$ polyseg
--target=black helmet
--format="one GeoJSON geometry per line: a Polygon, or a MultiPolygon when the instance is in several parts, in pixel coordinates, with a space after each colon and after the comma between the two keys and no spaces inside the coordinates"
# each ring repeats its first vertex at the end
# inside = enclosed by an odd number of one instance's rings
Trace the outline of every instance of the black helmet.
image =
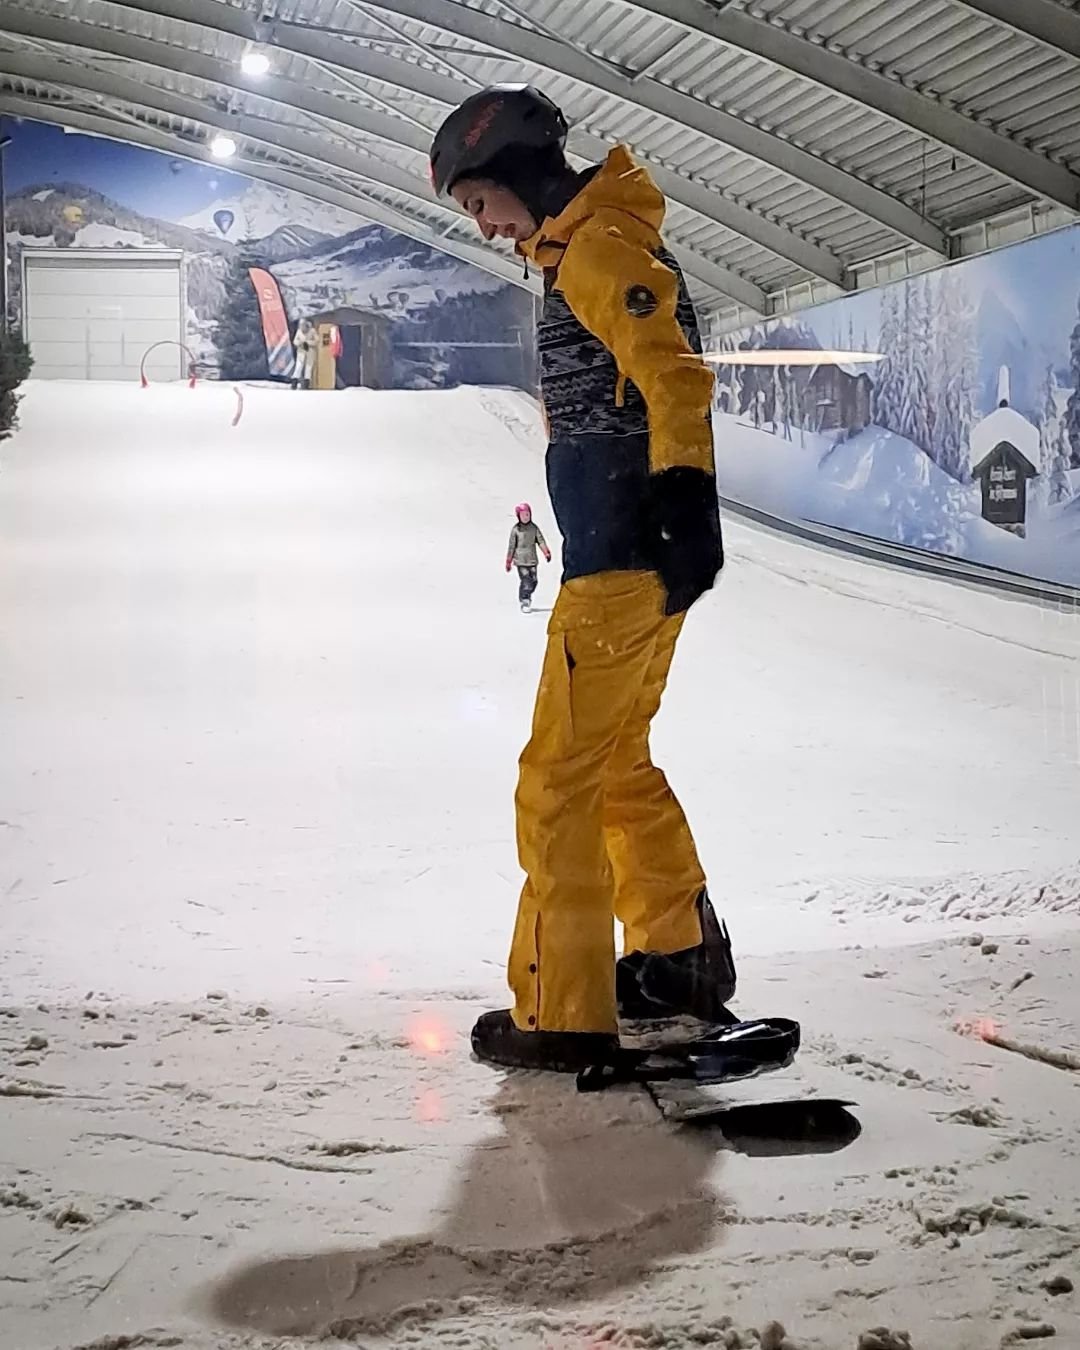
{"type": "Polygon", "coordinates": [[[560,109],[545,95],[532,86],[521,84],[500,84],[491,86],[470,96],[446,118],[435,134],[430,151],[431,180],[437,196],[442,196],[460,178],[480,170],[501,152],[515,146],[541,150],[564,147],[568,131],[566,119],[560,109]]]}

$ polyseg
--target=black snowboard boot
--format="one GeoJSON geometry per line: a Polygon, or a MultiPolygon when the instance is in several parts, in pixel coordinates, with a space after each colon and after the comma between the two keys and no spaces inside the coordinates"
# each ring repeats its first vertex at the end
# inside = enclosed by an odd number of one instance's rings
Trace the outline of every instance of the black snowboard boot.
{"type": "Polygon", "coordinates": [[[667,955],[653,952],[635,952],[617,961],[616,982],[620,1045],[624,1049],[644,1052],[682,1045],[706,1037],[710,1031],[738,1020],[726,1007],[736,991],[736,973],[727,927],[718,920],[706,891],[698,899],[703,939],[700,945],[667,955]]]}
{"type": "Polygon", "coordinates": [[[505,1067],[568,1073],[576,1073],[598,1062],[604,1062],[613,1058],[618,1047],[616,1035],[586,1032],[522,1031],[516,1027],[508,1009],[482,1014],[473,1029],[471,1039],[474,1053],[480,1060],[505,1067]]]}

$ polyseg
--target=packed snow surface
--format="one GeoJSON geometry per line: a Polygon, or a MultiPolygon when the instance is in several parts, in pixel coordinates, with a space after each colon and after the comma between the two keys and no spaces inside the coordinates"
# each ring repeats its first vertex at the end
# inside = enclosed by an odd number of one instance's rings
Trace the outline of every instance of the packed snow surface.
{"type": "MultiPolygon", "coordinates": [[[[30,384],[17,437],[0,448],[0,904],[0,1342],[5,1350],[297,1348],[322,1335],[333,1345],[544,1350],[701,1346],[885,1347],[976,1350],[1051,1324],[1064,1345],[1080,1341],[1076,1298],[1061,1289],[1080,1274],[1080,1222],[1066,1176],[1077,1175],[1075,1073],[960,1032],[995,1027],[1027,1050],[1077,1054],[1074,969],[1080,950],[1080,625],[1076,615],[851,560],[729,522],[723,583],[690,616],[654,745],[686,807],[741,959],[740,1009],[799,1016],[805,1025],[800,1082],[856,1101],[863,1134],[845,1149],[764,1158],[714,1136],[670,1131],[635,1091],[579,1099],[570,1082],[501,1076],[468,1060],[467,1031],[478,1010],[497,1004],[518,885],[511,796],[544,642],[544,614],[521,615],[501,563],[514,503],[528,498],[551,537],[536,416],[526,399],[504,392],[306,394],[270,389],[234,389],[30,384]]],[[[541,610],[555,595],[555,566],[542,573],[541,610]]]]}

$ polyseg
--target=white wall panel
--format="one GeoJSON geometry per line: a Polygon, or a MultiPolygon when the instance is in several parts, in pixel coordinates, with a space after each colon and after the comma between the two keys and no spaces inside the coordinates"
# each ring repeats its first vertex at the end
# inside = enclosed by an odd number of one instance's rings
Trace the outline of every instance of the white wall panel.
{"type": "MultiPolygon", "coordinates": [[[[154,343],[183,341],[183,316],[180,256],[173,254],[162,256],[99,253],[69,249],[60,253],[24,254],[26,331],[35,363],[33,374],[38,379],[137,379],[143,356],[154,343]]],[[[147,362],[147,375],[153,379],[177,379],[186,374],[186,359],[175,345],[156,350],[147,362]]]]}

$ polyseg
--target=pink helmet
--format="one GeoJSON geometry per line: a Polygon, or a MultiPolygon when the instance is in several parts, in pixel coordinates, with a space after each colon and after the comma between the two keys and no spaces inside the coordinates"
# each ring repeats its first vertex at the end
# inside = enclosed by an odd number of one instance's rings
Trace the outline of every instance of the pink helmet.
{"type": "Polygon", "coordinates": [[[515,514],[520,521],[525,514],[531,517],[532,514],[531,507],[528,503],[520,503],[515,508],[515,514]]]}

